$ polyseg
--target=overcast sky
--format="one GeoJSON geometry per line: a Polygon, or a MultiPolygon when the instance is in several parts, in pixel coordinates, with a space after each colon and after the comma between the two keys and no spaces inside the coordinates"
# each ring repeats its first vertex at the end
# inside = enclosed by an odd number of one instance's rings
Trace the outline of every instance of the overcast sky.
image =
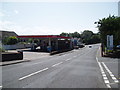
{"type": "Polygon", "coordinates": [[[62,32],[71,32],[71,33],[76,31],[80,33],[81,32],[84,30],[90,30],[94,32],[94,33],[98,32],[98,31],[94,22],[105,17],[108,17],[110,13],[112,15],[118,16],[118,2],[0,2],[0,28],[1,30],[14,31],[19,35],[49,35],[53,34],[54,35],[59,34],[62,32]]]}

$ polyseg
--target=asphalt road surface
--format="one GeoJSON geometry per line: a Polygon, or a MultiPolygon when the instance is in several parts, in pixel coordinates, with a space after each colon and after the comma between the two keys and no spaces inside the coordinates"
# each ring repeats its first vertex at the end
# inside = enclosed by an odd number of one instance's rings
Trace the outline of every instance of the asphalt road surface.
{"type": "Polygon", "coordinates": [[[118,58],[117,60],[115,59],[109,60],[112,61],[113,61],[113,64],[108,62],[108,60],[104,60],[104,58],[100,57],[100,49],[99,51],[100,44],[95,44],[97,45],[92,45],[92,48],[89,48],[89,46],[84,47],[84,48],[73,50],[68,52],[55,55],[51,56],[47,56],[42,58],[38,58],[42,56],[41,55],[35,58],[33,54],[34,59],[29,62],[25,62],[11,65],[3,66],[2,67],[2,88],[118,88],[118,82],[119,84],[118,78],[119,80],[118,73],[118,67],[116,66],[118,63],[118,58]],[[113,75],[114,77],[111,76],[113,75]]]}

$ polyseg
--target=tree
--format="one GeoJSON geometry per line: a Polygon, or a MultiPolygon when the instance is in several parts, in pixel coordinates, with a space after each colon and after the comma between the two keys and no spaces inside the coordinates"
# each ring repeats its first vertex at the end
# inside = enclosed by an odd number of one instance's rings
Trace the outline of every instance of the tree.
{"type": "Polygon", "coordinates": [[[3,44],[10,45],[12,45],[18,43],[18,38],[14,36],[9,36],[11,37],[7,37],[3,40],[3,44]]]}
{"type": "Polygon", "coordinates": [[[5,51],[1,46],[0,48],[0,53],[2,52],[6,52],[5,51]]]}
{"type": "Polygon", "coordinates": [[[73,32],[71,36],[74,38],[74,37],[79,38],[80,38],[80,34],[78,32],[74,32],[74,34],[73,32]]]}
{"type": "Polygon", "coordinates": [[[93,32],[88,30],[86,30],[82,32],[81,37],[83,41],[83,43],[90,44],[92,43],[91,38],[93,34],[93,32]]]}
{"type": "Polygon", "coordinates": [[[93,32],[88,30],[86,30],[82,32],[81,37],[84,38],[90,38],[93,34],[93,32]]]}
{"type": "Polygon", "coordinates": [[[94,23],[98,25],[97,26],[99,30],[101,38],[102,43],[106,48],[107,42],[107,35],[113,35],[114,39],[114,47],[116,47],[116,45],[120,44],[120,17],[115,16],[113,15],[114,16],[109,15],[109,17],[105,18],[102,19],[97,22],[94,23]]]}
{"type": "Polygon", "coordinates": [[[100,43],[100,35],[98,34],[94,34],[94,36],[93,34],[91,38],[90,38],[92,42],[91,43],[93,44],[100,43]]]}
{"type": "Polygon", "coordinates": [[[82,42],[86,44],[93,44],[100,43],[100,37],[99,33],[96,34],[89,30],[87,30],[83,31],[80,35],[78,32],[70,33],[62,33],[59,35],[63,36],[67,36],[75,38],[81,38],[81,42],[82,42]]]}
{"type": "Polygon", "coordinates": [[[64,32],[63,32],[59,35],[62,36],[69,36],[69,34],[64,32]]]}
{"type": "Polygon", "coordinates": [[[30,37],[28,40],[28,43],[32,43],[33,41],[32,37],[31,39],[30,37]]]}
{"type": "Polygon", "coordinates": [[[59,35],[62,36],[66,36],[71,37],[75,38],[73,37],[80,38],[80,34],[77,32],[71,33],[67,33],[63,32],[59,35]]]}
{"type": "Polygon", "coordinates": [[[39,39],[34,39],[34,43],[39,43],[39,39]]]}

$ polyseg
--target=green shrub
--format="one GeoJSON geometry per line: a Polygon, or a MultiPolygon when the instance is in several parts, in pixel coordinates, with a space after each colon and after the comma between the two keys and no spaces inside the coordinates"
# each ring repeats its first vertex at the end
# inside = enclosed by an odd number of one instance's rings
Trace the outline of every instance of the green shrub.
{"type": "Polygon", "coordinates": [[[5,52],[5,51],[1,46],[0,48],[0,52],[5,52]]]}
{"type": "Polygon", "coordinates": [[[105,53],[113,53],[113,50],[106,49],[108,48],[106,46],[105,49],[105,53]]]}
{"type": "Polygon", "coordinates": [[[22,44],[27,44],[27,42],[19,42],[22,44]]]}
{"type": "Polygon", "coordinates": [[[18,43],[18,38],[14,36],[9,36],[11,37],[7,37],[3,40],[3,44],[8,45],[13,45],[17,43],[18,43]]]}

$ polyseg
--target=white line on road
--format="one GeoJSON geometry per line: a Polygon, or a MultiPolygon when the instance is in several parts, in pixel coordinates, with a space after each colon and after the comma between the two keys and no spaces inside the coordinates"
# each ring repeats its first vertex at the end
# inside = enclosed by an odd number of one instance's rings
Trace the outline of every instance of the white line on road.
{"type": "Polygon", "coordinates": [[[58,63],[51,66],[54,67],[63,63],[64,62],[62,62],[58,63]]]}
{"type": "Polygon", "coordinates": [[[107,87],[110,88],[111,88],[110,84],[106,84],[107,87]]]}
{"type": "Polygon", "coordinates": [[[3,87],[1,86],[0,86],[1,89],[3,87]]]}
{"type": "Polygon", "coordinates": [[[98,58],[96,57],[97,62],[98,62],[98,58]]]}
{"type": "Polygon", "coordinates": [[[101,72],[101,73],[103,77],[104,82],[108,88],[110,88],[112,87],[108,84],[110,83],[105,73],[101,64],[101,62],[98,62],[98,58],[96,56],[96,59],[100,68],[101,72]]]}
{"type": "Polygon", "coordinates": [[[106,74],[102,74],[103,77],[106,77],[106,74]]]}
{"type": "Polygon", "coordinates": [[[103,65],[107,71],[110,75],[112,79],[113,79],[115,83],[118,83],[119,81],[117,79],[112,73],[109,69],[105,64],[106,63],[102,62],[103,65]]]}
{"type": "Polygon", "coordinates": [[[23,77],[19,78],[19,80],[22,80],[29,77],[39,73],[45,71],[49,69],[50,68],[45,68],[43,69],[38,71],[30,74],[23,77]]]}
{"type": "Polygon", "coordinates": [[[64,61],[69,61],[71,59],[67,59],[64,61]]]}
{"type": "Polygon", "coordinates": [[[104,81],[107,85],[108,84],[110,83],[108,79],[106,80],[105,78],[104,81]]]}
{"type": "Polygon", "coordinates": [[[99,62],[97,57],[98,53],[99,49],[100,51],[100,46],[99,48],[96,55],[96,59],[101,71],[101,73],[103,77],[104,82],[108,88],[111,88],[110,83],[105,73],[101,64],[101,62],[99,62]]]}
{"type": "Polygon", "coordinates": [[[104,78],[103,76],[104,81],[106,78],[106,80],[109,79],[105,76],[104,78]]]}

